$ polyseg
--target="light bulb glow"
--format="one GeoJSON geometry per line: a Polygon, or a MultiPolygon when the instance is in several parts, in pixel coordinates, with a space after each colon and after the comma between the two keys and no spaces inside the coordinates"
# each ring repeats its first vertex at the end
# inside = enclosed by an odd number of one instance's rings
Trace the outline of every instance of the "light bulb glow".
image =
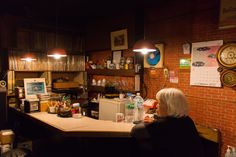
{"type": "Polygon", "coordinates": [[[141,52],[143,54],[147,54],[149,52],[155,52],[157,50],[155,49],[151,49],[144,48],[140,49],[135,49],[132,51],[137,52],[141,52]]]}
{"type": "Polygon", "coordinates": [[[37,59],[31,58],[21,58],[21,60],[29,62],[34,61],[37,59]]]}
{"type": "Polygon", "coordinates": [[[55,59],[59,59],[63,57],[66,57],[66,55],[54,54],[52,55],[48,55],[48,57],[53,57],[55,59]]]}

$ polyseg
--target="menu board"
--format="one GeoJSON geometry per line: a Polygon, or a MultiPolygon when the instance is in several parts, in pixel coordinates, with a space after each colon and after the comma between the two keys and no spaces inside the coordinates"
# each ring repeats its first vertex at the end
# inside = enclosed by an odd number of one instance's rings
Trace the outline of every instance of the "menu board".
{"type": "Polygon", "coordinates": [[[221,87],[220,74],[217,70],[218,66],[218,61],[217,63],[216,56],[217,52],[221,45],[223,45],[223,40],[215,40],[217,41],[212,41],[202,42],[192,43],[191,65],[190,81],[190,85],[203,86],[221,87]]]}

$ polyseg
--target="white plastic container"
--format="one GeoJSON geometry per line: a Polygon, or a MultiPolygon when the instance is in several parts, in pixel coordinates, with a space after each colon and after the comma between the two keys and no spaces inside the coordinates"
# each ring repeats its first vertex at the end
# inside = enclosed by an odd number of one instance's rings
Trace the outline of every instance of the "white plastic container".
{"type": "Polygon", "coordinates": [[[236,157],[236,152],[235,147],[232,147],[232,155],[230,156],[235,157],[236,157]]]}
{"type": "Polygon", "coordinates": [[[229,145],[226,151],[225,156],[226,157],[232,157],[231,154],[231,150],[229,145]]]}

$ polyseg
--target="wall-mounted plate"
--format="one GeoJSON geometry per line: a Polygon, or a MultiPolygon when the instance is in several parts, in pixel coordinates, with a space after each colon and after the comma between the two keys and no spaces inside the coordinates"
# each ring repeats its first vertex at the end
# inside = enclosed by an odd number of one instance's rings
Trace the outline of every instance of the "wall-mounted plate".
{"type": "Polygon", "coordinates": [[[236,86],[236,72],[232,70],[225,70],[221,75],[221,81],[223,85],[228,87],[232,87],[236,86]]]}
{"type": "Polygon", "coordinates": [[[227,43],[220,47],[220,48],[217,53],[217,61],[223,66],[227,68],[235,68],[236,66],[236,43],[227,43]]]}

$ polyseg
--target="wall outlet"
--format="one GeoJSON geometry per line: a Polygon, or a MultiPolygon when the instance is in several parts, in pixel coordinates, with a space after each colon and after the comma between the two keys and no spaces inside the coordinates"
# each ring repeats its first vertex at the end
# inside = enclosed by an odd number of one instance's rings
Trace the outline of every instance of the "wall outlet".
{"type": "Polygon", "coordinates": [[[169,78],[169,70],[166,68],[163,69],[164,76],[166,79],[169,78]]]}

